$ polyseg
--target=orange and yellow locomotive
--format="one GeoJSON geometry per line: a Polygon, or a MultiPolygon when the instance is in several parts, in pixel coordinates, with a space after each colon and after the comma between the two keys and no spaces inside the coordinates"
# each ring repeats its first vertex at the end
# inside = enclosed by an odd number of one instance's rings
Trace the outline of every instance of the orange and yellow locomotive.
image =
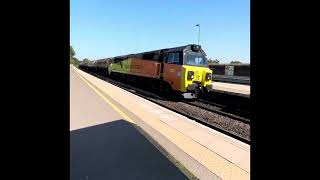
{"type": "Polygon", "coordinates": [[[205,91],[212,91],[212,70],[209,69],[206,54],[199,45],[190,44],[185,46],[158,50],[147,52],[127,55],[97,60],[89,67],[86,65],[80,65],[80,68],[90,68],[111,77],[120,77],[129,80],[137,81],[147,85],[153,86],[163,93],[168,93],[173,92],[181,94],[185,98],[197,98],[198,94],[205,91]]]}

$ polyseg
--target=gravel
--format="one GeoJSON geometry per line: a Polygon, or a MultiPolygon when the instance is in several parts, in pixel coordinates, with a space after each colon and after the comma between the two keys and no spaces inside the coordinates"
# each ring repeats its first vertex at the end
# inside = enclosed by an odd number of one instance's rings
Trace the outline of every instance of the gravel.
{"type": "Polygon", "coordinates": [[[216,126],[220,128],[230,132],[248,140],[250,140],[250,124],[245,123],[235,120],[231,118],[220,115],[216,113],[205,110],[182,102],[166,101],[156,99],[152,99],[155,101],[167,107],[169,107],[183,113],[207,123],[211,125],[216,126]]]}
{"type": "Polygon", "coordinates": [[[218,104],[210,102],[197,100],[198,101],[191,101],[193,102],[185,101],[185,102],[192,105],[197,106],[201,108],[205,109],[209,111],[217,112],[221,112],[220,115],[226,116],[230,118],[236,119],[243,122],[244,121],[248,123],[250,122],[250,112],[249,112],[246,110],[240,109],[236,109],[218,104]],[[224,114],[221,114],[222,113],[224,114]]]}

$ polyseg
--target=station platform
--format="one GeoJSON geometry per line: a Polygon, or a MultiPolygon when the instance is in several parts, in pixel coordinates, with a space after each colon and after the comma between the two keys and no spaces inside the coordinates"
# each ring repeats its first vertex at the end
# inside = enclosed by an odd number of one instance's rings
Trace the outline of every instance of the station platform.
{"type": "MultiPolygon", "coordinates": [[[[162,147],[191,172],[200,179],[250,179],[250,146],[244,143],[202,125],[181,115],[160,106],[104,81],[97,78],[76,68],[72,67],[72,69],[86,84],[108,104],[117,108],[117,113],[122,117],[115,117],[115,119],[121,119],[141,128],[157,142],[162,147]]],[[[164,173],[164,171],[159,169],[160,172],[164,173]]],[[[88,102],[88,106],[93,106],[88,102]]],[[[112,115],[104,115],[107,117],[112,115]]],[[[181,179],[184,177],[174,179],[181,179]]]]}
{"type": "Polygon", "coordinates": [[[220,75],[215,74],[212,76],[212,80],[218,82],[232,83],[239,84],[250,85],[250,77],[246,76],[236,76],[220,75]]]}
{"type": "Polygon", "coordinates": [[[238,96],[241,96],[249,98],[250,96],[250,85],[235,84],[231,83],[217,82],[212,82],[212,87],[214,91],[223,93],[230,94],[238,96]]]}
{"type": "Polygon", "coordinates": [[[183,173],[137,130],[134,123],[124,120],[122,116],[108,104],[97,94],[71,69],[70,76],[70,180],[89,179],[125,179],[129,180],[134,179],[169,179],[173,180],[180,179],[190,179],[183,173]]]}

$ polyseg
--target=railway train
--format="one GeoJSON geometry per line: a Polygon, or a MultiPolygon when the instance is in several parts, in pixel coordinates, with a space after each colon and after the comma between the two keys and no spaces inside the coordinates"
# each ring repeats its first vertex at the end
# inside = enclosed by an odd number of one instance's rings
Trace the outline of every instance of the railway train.
{"type": "Polygon", "coordinates": [[[121,79],[128,82],[131,81],[147,86],[152,86],[153,89],[157,89],[162,95],[171,94],[178,95],[186,99],[194,99],[198,97],[200,93],[204,93],[212,91],[212,71],[208,66],[206,55],[200,45],[190,44],[183,46],[157,50],[146,52],[126,55],[96,60],[91,64],[80,64],[79,68],[116,79],[121,79]]]}

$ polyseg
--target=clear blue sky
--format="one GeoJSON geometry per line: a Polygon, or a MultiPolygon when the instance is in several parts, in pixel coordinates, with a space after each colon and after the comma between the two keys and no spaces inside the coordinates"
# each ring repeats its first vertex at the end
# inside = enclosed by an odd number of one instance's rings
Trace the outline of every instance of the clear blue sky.
{"type": "Polygon", "coordinates": [[[250,0],[71,0],[70,5],[70,42],[76,53],[76,57],[80,60],[87,57],[91,60],[121,55],[184,45],[186,44],[197,43],[198,35],[198,29],[195,25],[200,23],[201,29],[200,42],[208,57],[218,59],[223,63],[227,63],[233,60],[238,60],[248,63],[250,62],[250,0]]]}

